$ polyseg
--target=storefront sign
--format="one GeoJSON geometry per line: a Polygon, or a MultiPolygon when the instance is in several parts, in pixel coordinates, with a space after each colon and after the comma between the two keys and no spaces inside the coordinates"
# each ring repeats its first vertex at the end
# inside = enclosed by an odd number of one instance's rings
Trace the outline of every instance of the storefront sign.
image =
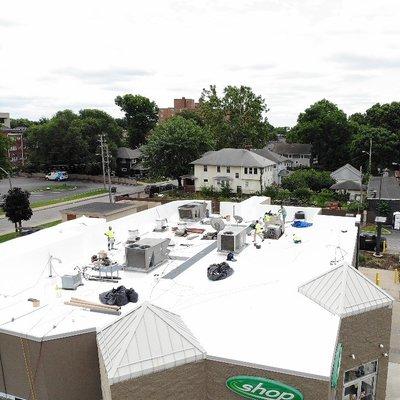
{"type": "Polygon", "coordinates": [[[227,379],[226,386],[235,393],[245,398],[260,400],[303,400],[303,396],[300,391],[292,387],[277,381],[259,377],[247,376],[235,376],[227,379]]]}
{"type": "Polygon", "coordinates": [[[340,371],[342,354],[342,345],[340,342],[337,346],[336,350],[332,369],[331,380],[331,387],[335,389],[337,386],[340,371]]]}

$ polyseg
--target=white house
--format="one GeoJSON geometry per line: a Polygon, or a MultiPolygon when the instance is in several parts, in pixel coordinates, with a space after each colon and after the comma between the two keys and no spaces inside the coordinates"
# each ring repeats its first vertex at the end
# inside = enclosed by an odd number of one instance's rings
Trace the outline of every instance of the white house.
{"type": "Polygon", "coordinates": [[[330,174],[330,175],[337,183],[347,181],[351,181],[360,182],[362,179],[362,173],[351,165],[349,164],[345,164],[330,174]]]}
{"type": "Polygon", "coordinates": [[[267,145],[267,149],[284,157],[289,159],[293,162],[292,167],[310,167],[311,153],[312,144],[297,143],[275,142],[271,142],[267,145]]]}
{"type": "Polygon", "coordinates": [[[274,183],[274,177],[276,173],[277,165],[274,161],[268,159],[250,150],[226,148],[216,151],[211,151],[206,153],[200,158],[192,162],[194,166],[194,180],[195,190],[198,191],[203,187],[213,187],[217,189],[224,185],[229,185],[234,193],[244,193],[249,194],[254,193],[274,183]]]}
{"type": "Polygon", "coordinates": [[[330,176],[337,182],[329,188],[338,192],[345,193],[349,194],[349,200],[360,200],[362,192],[366,192],[366,186],[362,184],[362,173],[351,165],[346,163],[345,165],[332,172],[330,176]]]}
{"type": "Polygon", "coordinates": [[[261,149],[253,149],[251,150],[259,155],[276,163],[277,167],[274,170],[274,183],[278,184],[282,184],[282,178],[289,175],[288,167],[290,169],[293,165],[293,160],[286,157],[280,155],[272,151],[267,148],[261,149]]]}

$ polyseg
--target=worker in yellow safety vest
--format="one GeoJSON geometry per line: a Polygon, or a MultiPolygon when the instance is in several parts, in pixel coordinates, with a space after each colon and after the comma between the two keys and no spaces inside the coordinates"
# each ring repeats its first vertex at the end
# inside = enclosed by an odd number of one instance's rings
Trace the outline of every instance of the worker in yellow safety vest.
{"type": "Polygon", "coordinates": [[[255,224],[254,237],[253,243],[254,242],[256,245],[257,237],[258,235],[264,242],[263,228],[260,222],[257,220],[255,224]]]}
{"type": "Polygon", "coordinates": [[[270,222],[271,218],[271,214],[267,212],[264,214],[263,221],[265,225],[269,223],[267,222],[270,222]]]}
{"type": "Polygon", "coordinates": [[[105,233],[106,238],[107,236],[108,246],[108,250],[110,250],[114,249],[115,238],[115,234],[111,226],[110,225],[108,229],[105,233]]]}

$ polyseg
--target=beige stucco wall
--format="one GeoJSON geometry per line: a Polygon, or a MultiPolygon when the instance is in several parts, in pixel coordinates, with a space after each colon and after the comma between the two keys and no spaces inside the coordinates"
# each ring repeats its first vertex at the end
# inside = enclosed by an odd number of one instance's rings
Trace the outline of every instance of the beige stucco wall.
{"type": "MultiPolygon", "coordinates": [[[[230,172],[227,174],[225,166],[221,166],[220,172],[217,172],[217,167],[208,165],[207,167],[207,171],[204,171],[204,165],[194,165],[194,175],[197,179],[195,181],[195,188],[197,192],[204,186],[209,187],[214,186],[217,190],[219,187],[213,178],[219,176],[226,176],[231,177],[230,186],[235,194],[238,186],[242,186],[242,192],[248,194],[254,193],[260,190],[260,171],[259,167],[256,175],[244,173],[244,167],[230,167],[230,172]],[[239,178],[236,178],[236,173],[239,173],[239,178]],[[208,179],[208,182],[204,182],[204,179],[208,179]]],[[[270,186],[275,180],[276,170],[273,165],[265,169],[263,173],[263,187],[270,186]]]]}

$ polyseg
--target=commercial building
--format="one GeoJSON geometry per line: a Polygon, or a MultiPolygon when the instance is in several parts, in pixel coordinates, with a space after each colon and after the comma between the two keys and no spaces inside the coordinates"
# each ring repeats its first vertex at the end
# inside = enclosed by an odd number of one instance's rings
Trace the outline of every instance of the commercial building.
{"type": "Polygon", "coordinates": [[[250,224],[267,212],[278,213],[279,207],[266,204],[266,197],[252,197],[240,203],[221,202],[219,219],[202,218],[212,212],[207,201],[208,214],[204,212],[204,204],[188,201],[172,202],[112,221],[117,249],[108,252],[115,278],[100,276],[105,271],[91,264],[92,255],[107,247],[104,234],[109,224],[104,219],[80,218],[0,245],[0,361],[0,393],[8,399],[54,400],[109,399],[195,400],[260,399],[298,400],[385,400],[392,307],[393,299],[354,268],[357,238],[357,218],[322,216],[318,208],[303,208],[308,228],[295,228],[291,223],[300,210],[294,207],[288,207],[284,234],[278,239],[259,240],[260,248],[253,246],[250,224]],[[133,289],[139,294],[139,302],[125,305],[111,313],[98,306],[100,294],[120,285],[133,289]],[[236,262],[228,262],[234,272],[224,280],[212,281],[207,276],[208,266],[225,261],[231,248],[235,253],[236,262]],[[163,259],[139,258],[155,248],[143,243],[169,243],[163,259]],[[140,260],[151,263],[151,272],[140,272],[132,268],[131,250],[140,260]],[[77,266],[83,273],[74,290],[63,290],[64,280],[77,273],[77,266]],[[211,237],[217,228],[220,240],[203,239],[203,234],[211,237]],[[301,243],[294,243],[293,234],[301,238],[301,243]]]}
{"type": "Polygon", "coordinates": [[[61,210],[62,221],[69,221],[84,216],[92,218],[102,218],[107,221],[111,221],[138,212],[142,211],[148,208],[147,202],[112,203],[100,202],[92,202],[90,203],[81,205],[61,210]]]}
{"type": "Polygon", "coordinates": [[[199,103],[196,103],[194,99],[188,99],[184,97],[183,97],[179,99],[174,99],[174,105],[173,107],[161,108],[159,110],[159,122],[162,122],[175,115],[181,111],[186,110],[193,110],[197,108],[198,104],[199,103]]]}

